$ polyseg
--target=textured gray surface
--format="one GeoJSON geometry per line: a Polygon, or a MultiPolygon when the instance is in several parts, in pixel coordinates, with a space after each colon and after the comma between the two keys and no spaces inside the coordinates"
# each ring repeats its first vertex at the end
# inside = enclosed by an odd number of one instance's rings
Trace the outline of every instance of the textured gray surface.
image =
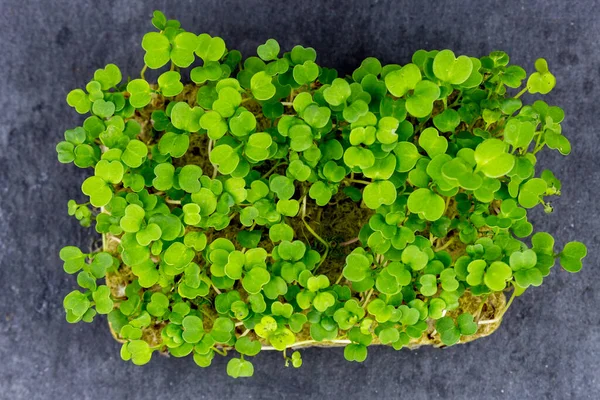
{"type": "Polygon", "coordinates": [[[445,1],[260,2],[252,0],[230,1],[125,2],[88,0],[40,2],[0,0],[0,289],[0,399],[106,399],[153,398],[168,393],[168,398],[375,398],[556,399],[598,399],[600,391],[600,281],[598,271],[599,205],[592,196],[600,185],[600,167],[596,93],[600,87],[600,8],[595,1],[528,0],[515,2],[445,1]],[[384,62],[407,62],[412,52],[420,48],[447,48],[479,57],[499,48],[508,52],[513,61],[531,71],[535,57],[546,57],[559,82],[547,100],[565,108],[564,132],[573,142],[573,154],[566,159],[556,154],[545,154],[541,161],[563,179],[563,196],[554,202],[556,213],[548,217],[538,210],[532,217],[537,228],[556,234],[561,245],[568,240],[584,240],[590,249],[583,272],[574,276],[556,268],[541,288],[535,288],[516,300],[499,331],[487,339],[444,350],[395,351],[389,348],[372,348],[365,364],[347,364],[341,350],[310,349],[303,351],[304,365],[300,370],[285,369],[280,354],[262,353],[256,359],[256,376],[250,380],[230,380],[225,373],[226,359],[217,358],[207,371],[196,367],[192,360],[156,357],[146,367],[136,367],[119,360],[119,345],[113,341],[102,317],[93,324],[68,325],[63,318],[62,297],[76,286],[75,280],[63,273],[57,253],[67,243],[87,247],[98,238],[65,214],[69,198],[83,199],[78,187],[88,172],[57,163],[54,148],[62,133],[82,120],[63,100],[69,89],[84,86],[95,69],[113,61],[127,74],[137,74],[142,65],[141,35],[150,28],[149,17],[155,7],[182,21],[184,28],[221,35],[229,45],[250,56],[257,45],[274,36],[286,50],[296,43],[315,47],[320,63],[349,73],[365,56],[377,56],[384,62]]]}

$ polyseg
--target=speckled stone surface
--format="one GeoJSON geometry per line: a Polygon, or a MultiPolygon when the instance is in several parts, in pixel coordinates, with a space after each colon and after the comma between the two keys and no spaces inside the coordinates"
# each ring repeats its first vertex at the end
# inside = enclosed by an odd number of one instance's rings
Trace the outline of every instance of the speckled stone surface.
{"type": "Polygon", "coordinates": [[[0,296],[0,399],[147,399],[156,397],[206,399],[394,398],[423,399],[596,399],[600,397],[600,295],[599,256],[600,206],[592,200],[600,185],[600,141],[597,129],[598,103],[596,95],[600,86],[600,8],[597,1],[530,0],[501,2],[475,1],[332,1],[262,2],[253,0],[151,1],[56,1],[0,0],[0,296]],[[57,163],[54,148],[65,130],[83,121],[63,100],[70,89],[84,86],[95,69],[114,61],[126,74],[137,75],[142,65],[141,35],[149,28],[152,9],[161,8],[189,29],[222,36],[230,46],[250,56],[268,37],[276,37],[285,50],[297,43],[316,48],[319,63],[350,73],[366,56],[376,56],[384,62],[407,63],[415,49],[451,48],[457,52],[479,57],[499,48],[508,52],[513,62],[532,70],[535,58],[545,56],[559,83],[546,101],[562,106],[567,114],[562,129],[574,144],[571,157],[545,153],[539,161],[563,179],[563,195],[554,202],[556,213],[546,216],[538,209],[531,217],[537,228],[557,235],[560,244],[575,239],[584,240],[590,249],[583,272],[573,276],[556,267],[540,288],[534,288],[515,301],[498,333],[473,343],[442,350],[395,351],[384,347],[372,348],[365,364],[346,363],[341,349],[304,349],[301,370],[284,369],[281,354],[268,352],[257,356],[255,378],[248,380],[232,380],[225,375],[226,360],[218,356],[210,369],[198,369],[191,359],[155,357],[149,365],[140,368],[120,361],[118,344],[113,341],[102,317],[93,324],[68,325],[63,318],[62,297],[76,286],[75,279],[63,273],[57,251],[66,244],[89,247],[98,237],[66,214],[66,203],[69,198],[83,199],[78,187],[89,172],[57,163]]]}

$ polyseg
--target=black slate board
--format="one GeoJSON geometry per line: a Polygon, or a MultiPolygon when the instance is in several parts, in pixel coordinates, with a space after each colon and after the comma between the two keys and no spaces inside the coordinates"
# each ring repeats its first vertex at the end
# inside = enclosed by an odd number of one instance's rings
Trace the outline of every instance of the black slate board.
{"type": "Polygon", "coordinates": [[[597,89],[600,85],[600,7],[597,1],[524,0],[511,2],[465,1],[332,1],[262,2],[254,0],[152,1],[56,1],[2,0],[0,6],[0,328],[0,399],[82,399],[179,398],[215,399],[224,398],[354,398],[551,399],[597,399],[600,395],[600,324],[598,259],[599,203],[592,200],[600,185],[597,89]],[[88,248],[98,237],[66,215],[66,200],[83,198],[78,188],[88,172],[57,163],[54,148],[64,132],[82,120],[63,100],[70,89],[84,86],[95,69],[114,61],[126,74],[137,75],[142,65],[141,35],[150,27],[149,19],[154,8],[163,9],[169,16],[180,19],[187,29],[223,36],[229,46],[249,55],[269,37],[277,38],[285,50],[297,43],[316,48],[319,62],[348,74],[368,55],[386,62],[407,63],[415,49],[450,48],[457,52],[479,57],[499,48],[508,52],[513,62],[532,70],[535,58],[545,56],[559,83],[546,100],[565,108],[564,132],[573,142],[573,154],[566,159],[557,154],[543,154],[540,164],[551,167],[563,181],[563,196],[554,202],[556,213],[547,217],[539,209],[531,216],[538,229],[557,234],[561,243],[579,238],[590,247],[584,271],[574,276],[556,268],[544,284],[516,300],[499,331],[487,339],[443,350],[429,349],[396,352],[389,348],[372,348],[365,364],[347,364],[340,349],[311,349],[303,351],[304,365],[300,370],[284,369],[280,353],[259,354],[253,380],[232,380],[225,375],[226,358],[216,358],[211,368],[202,371],[189,359],[155,357],[147,367],[123,363],[102,317],[94,324],[68,325],[63,318],[62,297],[76,286],[75,280],[64,273],[57,255],[62,245],[73,244],[88,248]]]}

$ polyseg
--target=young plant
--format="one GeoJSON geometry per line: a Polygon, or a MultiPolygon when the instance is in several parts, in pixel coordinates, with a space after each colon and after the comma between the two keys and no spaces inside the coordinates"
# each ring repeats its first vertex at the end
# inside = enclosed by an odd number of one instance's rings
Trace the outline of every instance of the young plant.
{"type": "Polygon", "coordinates": [[[234,349],[241,355],[228,361],[227,372],[234,378],[253,375],[252,357],[266,348],[282,351],[286,365],[301,366],[300,352],[287,357],[287,349],[316,344],[345,345],[344,356],[351,361],[364,361],[370,344],[387,344],[399,349],[425,343],[448,346],[490,333],[484,327],[497,326],[513,299],[548,276],[557,259],[566,271],[579,272],[587,248],[580,242],[569,242],[560,250],[549,233],[535,232],[526,211],[540,205],[552,213],[549,197],[561,195],[561,183],[550,170],[536,171],[537,153],[548,148],[567,156],[572,148],[562,132],[563,110],[539,100],[525,106],[520,97],[526,93],[548,93],[556,83],[544,59],[537,60],[532,74],[509,62],[508,54],[498,51],[480,58],[456,55],[450,50],[415,52],[410,63],[382,65],[376,58],[368,58],[348,77],[316,64],[315,49],[296,46],[283,54],[277,41],[269,39],[245,60],[220,38],[186,31],[157,10],[151,21],[157,30],[143,35],[144,66],[139,78],[124,80],[119,68],[112,64],[96,71],[85,89],[71,90],[66,100],[79,114],[89,114],[82,126],[68,130],[56,149],[60,162],[93,169],[82,185],[85,202],[68,201],[68,213],[103,236],[103,250],[89,253],[69,245],[59,253],[67,273],[76,275],[80,288],[64,297],[67,322],[92,321],[97,313],[106,314],[115,337],[123,343],[121,357],[136,364],[147,364],[155,350],[178,357],[191,355],[199,367],[209,366],[214,356],[234,349]],[[148,69],[160,71],[155,85],[144,78],[148,69]],[[181,82],[187,67],[192,83],[181,82]],[[504,291],[513,291],[505,306],[504,291]]]}

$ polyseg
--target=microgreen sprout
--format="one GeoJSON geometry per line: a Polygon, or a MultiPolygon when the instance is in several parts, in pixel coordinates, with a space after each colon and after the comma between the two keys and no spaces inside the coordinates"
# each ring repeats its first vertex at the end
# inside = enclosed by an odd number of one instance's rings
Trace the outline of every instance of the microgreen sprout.
{"type": "Polygon", "coordinates": [[[258,46],[257,55],[245,59],[218,37],[189,32],[157,10],[151,21],[157,30],[143,35],[144,67],[140,76],[125,80],[113,63],[95,72],[90,83],[67,94],[67,102],[79,114],[90,114],[81,126],[67,130],[56,149],[60,162],[93,169],[82,184],[83,200],[69,200],[67,213],[103,235],[103,249],[87,252],[70,245],[60,251],[66,273],[75,275],[79,287],[64,297],[67,322],[92,321],[97,314],[106,314],[115,337],[122,342],[121,357],[138,365],[148,363],[155,352],[192,357],[199,367],[208,367],[214,357],[235,350],[239,355],[228,360],[227,373],[234,378],[251,376],[259,366],[251,359],[264,349],[282,351],[285,365],[302,366],[302,356],[293,349],[311,345],[345,345],[344,356],[348,361],[364,362],[371,344],[385,344],[397,349],[427,343],[446,347],[487,334],[481,326],[499,323],[510,304],[532,286],[540,286],[557,260],[566,271],[579,272],[587,250],[581,242],[571,242],[558,249],[551,234],[535,231],[526,211],[539,206],[552,213],[549,198],[561,194],[561,183],[551,171],[536,172],[537,154],[547,147],[566,156],[572,148],[562,132],[563,110],[539,100],[527,105],[520,98],[527,93],[547,94],[556,83],[545,59],[536,60],[534,73],[509,63],[508,54],[498,51],[477,59],[449,51],[416,51],[410,63],[385,65],[371,56],[347,77],[317,64],[315,49],[296,46],[286,52],[273,38],[258,46]],[[159,69],[156,83],[147,81],[144,74],[147,69],[159,69]],[[504,292],[513,292],[506,306],[504,292]]]}

